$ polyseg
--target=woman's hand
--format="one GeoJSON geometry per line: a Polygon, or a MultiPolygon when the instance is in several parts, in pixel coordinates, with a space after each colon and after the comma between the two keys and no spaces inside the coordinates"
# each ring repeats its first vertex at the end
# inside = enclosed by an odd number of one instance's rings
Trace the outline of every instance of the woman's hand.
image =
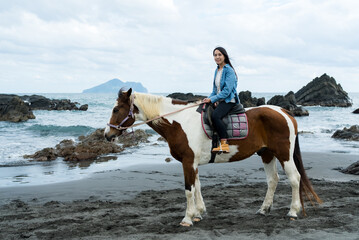
{"type": "Polygon", "coordinates": [[[210,98],[205,98],[201,101],[204,103],[211,103],[211,102],[210,98]]]}

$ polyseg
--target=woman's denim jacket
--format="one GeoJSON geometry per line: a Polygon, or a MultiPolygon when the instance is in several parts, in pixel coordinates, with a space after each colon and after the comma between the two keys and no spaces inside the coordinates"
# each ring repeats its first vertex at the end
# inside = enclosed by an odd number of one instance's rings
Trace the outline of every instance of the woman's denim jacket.
{"type": "Polygon", "coordinates": [[[228,64],[226,64],[223,68],[222,74],[220,82],[220,90],[221,90],[219,94],[217,94],[217,88],[215,82],[216,77],[218,69],[219,68],[216,68],[214,77],[213,86],[213,90],[210,96],[208,97],[210,98],[212,103],[214,103],[220,100],[224,100],[226,103],[230,102],[234,97],[237,104],[239,101],[237,93],[237,78],[235,73],[232,67],[228,64]]]}

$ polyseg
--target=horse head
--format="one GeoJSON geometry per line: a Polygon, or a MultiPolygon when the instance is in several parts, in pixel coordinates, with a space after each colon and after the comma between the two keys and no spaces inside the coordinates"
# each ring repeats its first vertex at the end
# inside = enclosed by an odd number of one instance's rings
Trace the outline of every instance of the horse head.
{"type": "Polygon", "coordinates": [[[135,121],[134,111],[136,111],[133,101],[132,88],[126,91],[125,92],[125,88],[121,88],[118,93],[118,97],[115,104],[114,108],[113,108],[111,117],[108,125],[105,130],[104,136],[108,141],[112,141],[116,136],[120,136],[123,132],[125,130],[120,128],[132,126],[135,121]]]}

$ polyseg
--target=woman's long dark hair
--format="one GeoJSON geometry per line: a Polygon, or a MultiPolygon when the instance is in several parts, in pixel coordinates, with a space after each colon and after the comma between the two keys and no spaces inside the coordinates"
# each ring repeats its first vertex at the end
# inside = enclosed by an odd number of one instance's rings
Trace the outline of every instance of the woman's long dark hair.
{"type": "Polygon", "coordinates": [[[214,52],[217,50],[221,52],[224,56],[225,57],[224,62],[230,65],[234,71],[236,75],[237,79],[238,77],[234,68],[230,61],[230,59],[227,52],[224,48],[219,46],[220,47],[216,47],[213,51],[213,55],[214,57],[214,52]]]}

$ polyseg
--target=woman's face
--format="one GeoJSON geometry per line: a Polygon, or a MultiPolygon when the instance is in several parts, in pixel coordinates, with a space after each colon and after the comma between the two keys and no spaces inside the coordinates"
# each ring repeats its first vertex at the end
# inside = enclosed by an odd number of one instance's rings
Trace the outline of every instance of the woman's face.
{"type": "Polygon", "coordinates": [[[224,63],[225,57],[219,50],[215,50],[214,53],[214,59],[217,65],[222,66],[226,65],[224,63]]]}

